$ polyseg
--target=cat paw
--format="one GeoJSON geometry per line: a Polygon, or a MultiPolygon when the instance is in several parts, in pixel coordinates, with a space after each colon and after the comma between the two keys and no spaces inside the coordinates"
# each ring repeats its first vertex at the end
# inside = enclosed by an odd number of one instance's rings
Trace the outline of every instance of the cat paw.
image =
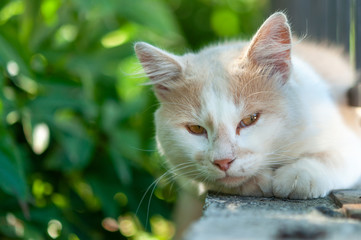
{"type": "Polygon", "coordinates": [[[273,181],[273,192],[274,196],[282,198],[299,199],[309,199],[321,197],[325,197],[332,188],[330,178],[325,171],[325,166],[315,160],[309,159],[303,159],[292,164],[284,166],[276,170],[273,181]]]}

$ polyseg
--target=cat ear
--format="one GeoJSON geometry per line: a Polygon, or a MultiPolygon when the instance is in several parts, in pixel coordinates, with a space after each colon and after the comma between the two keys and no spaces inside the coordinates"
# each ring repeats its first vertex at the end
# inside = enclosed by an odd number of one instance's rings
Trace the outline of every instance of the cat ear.
{"type": "Polygon", "coordinates": [[[247,56],[250,61],[255,64],[262,66],[269,67],[272,75],[276,75],[276,74],[280,77],[283,84],[288,80],[290,72],[291,66],[291,34],[290,27],[287,20],[286,16],[280,12],[276,12],[267,19],[260,28],[254,36],[248,49],[247,56]]]}
{"type": "Polygon", "coordinates": [[[154,86],[154,90],[158,98],[161,100],[165,99],[171,88],[175,86],[177,82],[182,76],[182,67],[180,61],[178,61],[178,57],[144,42],[137,42],[134,47],[136,54],[138,58],[142,65],[145,72],[151,81],[154,86]]]}

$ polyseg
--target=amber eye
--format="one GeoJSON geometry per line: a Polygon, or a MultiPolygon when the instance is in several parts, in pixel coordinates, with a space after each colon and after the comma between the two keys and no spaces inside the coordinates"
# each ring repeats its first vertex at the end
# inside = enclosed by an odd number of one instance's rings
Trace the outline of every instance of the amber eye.
{"type": "Polygon", "coordinates": [[[252,114],[243,119],[242,119],[237,128],[237,130],[241,128],[244,128],[249,126],[253,124],[259,119],[260,115],[259,113],[255,113],[253,114],[252,114]]]}
{"type": "Polygon", "coordinates": [[[198,125],[188,125],[187,128],[188,131],[193,134],[198,135],[202,135],[207,133],[207,131],[205,130],[206,129],[198,125]]]}

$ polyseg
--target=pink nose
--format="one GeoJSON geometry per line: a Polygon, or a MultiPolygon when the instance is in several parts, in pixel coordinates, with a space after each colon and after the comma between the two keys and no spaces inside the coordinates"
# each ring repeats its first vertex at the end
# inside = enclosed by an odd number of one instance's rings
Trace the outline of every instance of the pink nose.
{"type": "Polygon", "coordinates": [[[216,165],[219,169],[223,171],[227,171],[228,170],[230,166],[233,161],[233,159],[219,159],[221,160],[216,160],[214,161],[214,165],[216,165]]]}

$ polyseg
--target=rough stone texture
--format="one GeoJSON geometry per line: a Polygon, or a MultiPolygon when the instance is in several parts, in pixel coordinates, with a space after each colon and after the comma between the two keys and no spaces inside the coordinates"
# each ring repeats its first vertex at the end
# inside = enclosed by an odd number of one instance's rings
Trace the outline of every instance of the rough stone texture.
{"type": "Polygon", "coordinates": [[[336,203],[337,205],[341,207],[346,204],[361,204],[361,189],[349,189],[345,190],[339,190],[333,191],[330,195],[336,203]]]}
{"type": "Polygon", "coordinates": [[[309,200],[291,200],[271,198],[259,198],[224,195],[209,193],[206,200],[203,217],[193,225],[185,236],[184,240],[221,240],[256,239],[333,239],[361,240],[361,221],[346,217],[344,209],[340,209],[331,197],[309,200]]]}
{"type": "Polygon", "coordinates": [[[350,189],[346,190],[341,190],[333,191],[330,195],[331,197],[339,207],[341,207],[343,212],[345,216],[352,218],[361,220],[361,189],[350,189]]]}

